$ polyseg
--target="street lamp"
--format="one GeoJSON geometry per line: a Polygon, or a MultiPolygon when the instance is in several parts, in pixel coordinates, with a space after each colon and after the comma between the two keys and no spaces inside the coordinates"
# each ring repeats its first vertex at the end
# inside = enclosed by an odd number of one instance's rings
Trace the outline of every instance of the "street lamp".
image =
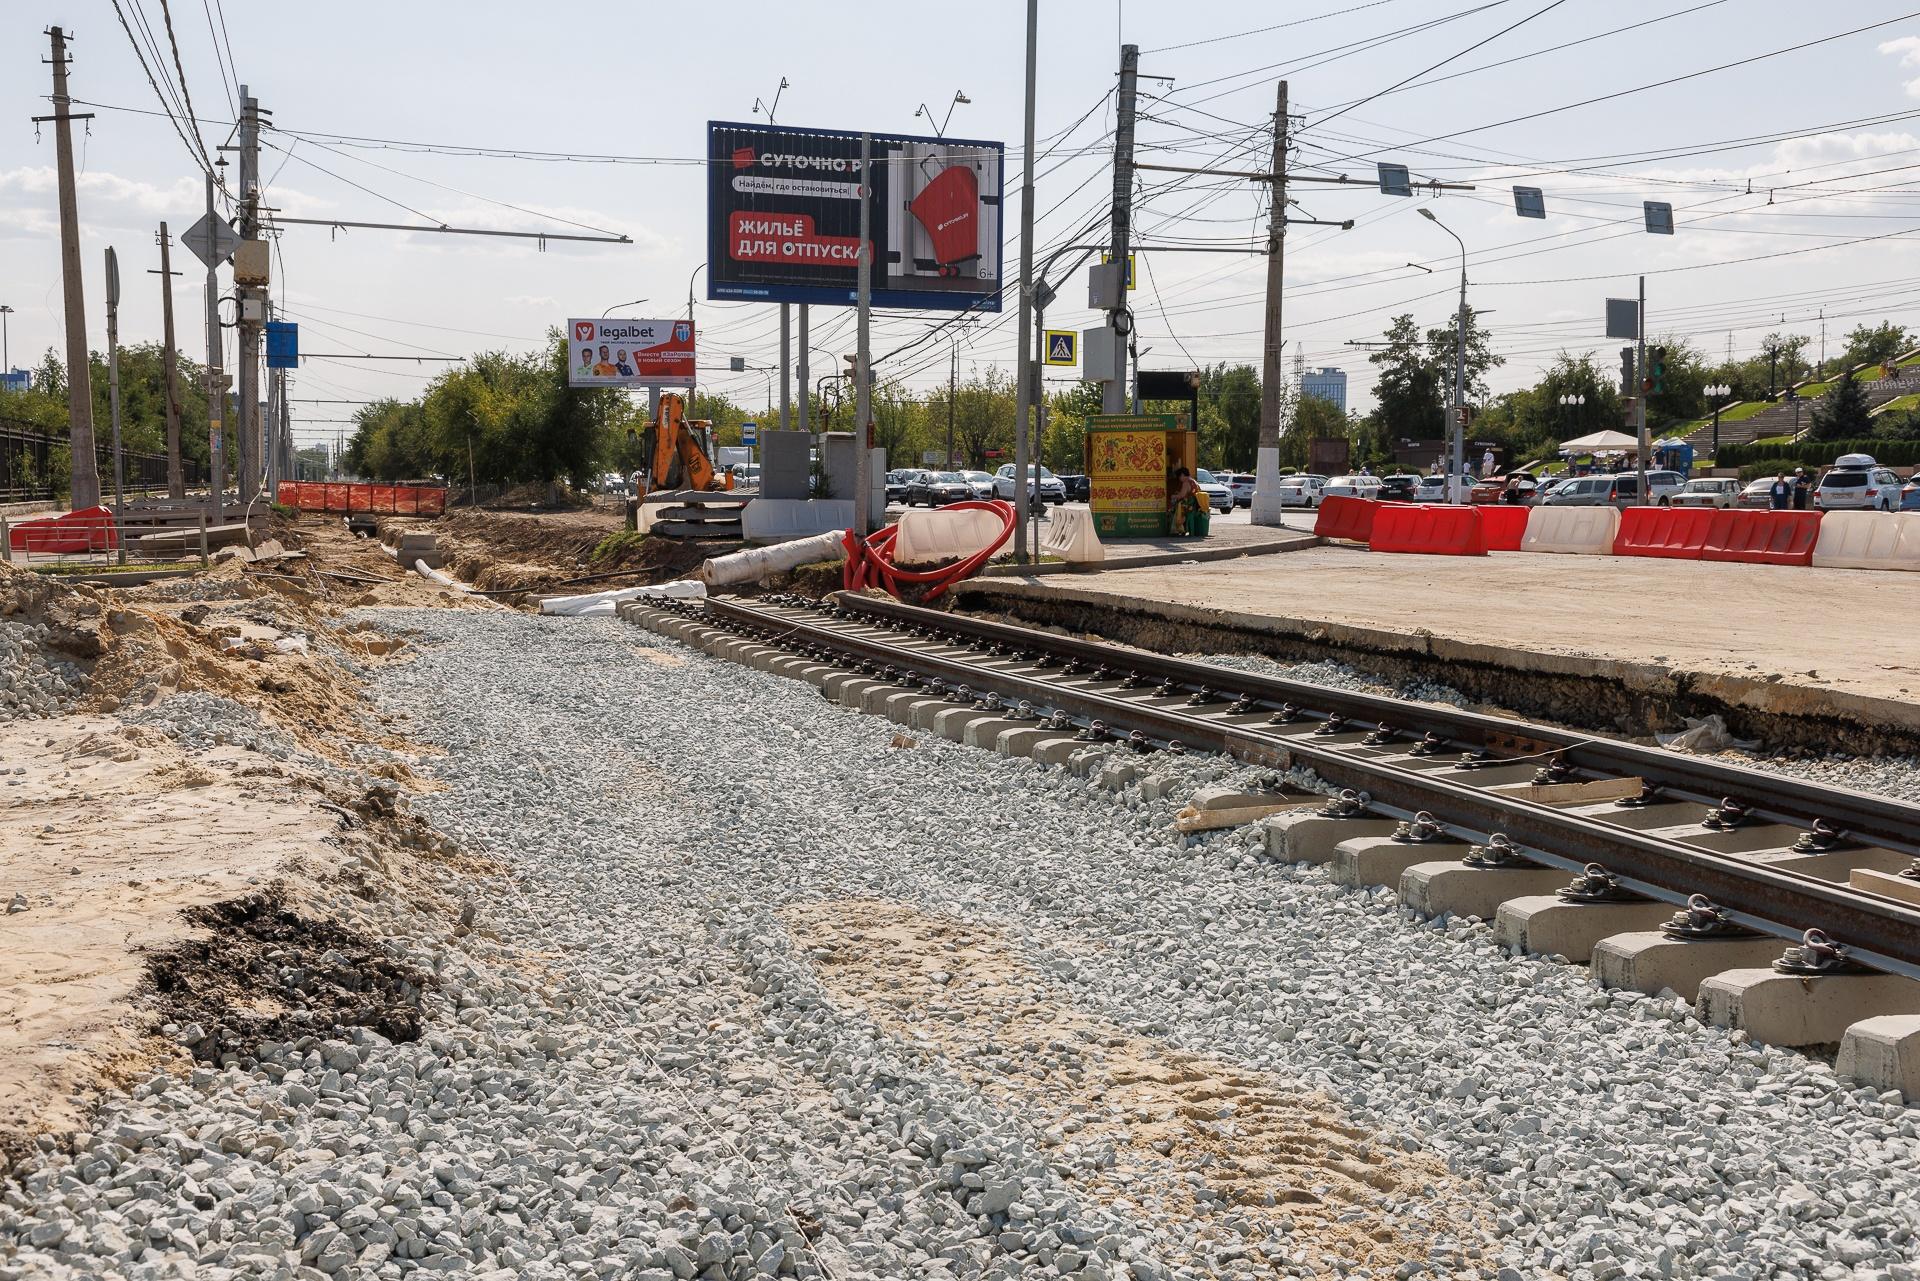
{"type": "Polygon", "coordinates": [[[946,115],[939,125],[933,125],[932,110],[923,102],[915,112],[915,118],[926,118],[934,130],[937,138],[943,138],[945,130],[950,121],[955,105],[971,104],[971,99],[962,91],[956,91],[947,109],[946,115]]]}
{"type": "Polygon", "coordinates": [[[1712,401],[1713,413],[1712,442],[1716,465],[1719,443],[1719,429],[1721,408],[1725,398],[1730,395],[1731,389],[1728,385],[1717,384],[1704,387],[1704,394],[1712,401]]]}
{"type": "Polygon", "coordinates": [[[14,309],[8,305],[0,305],[0,373],[11,373],[10,352],[10,346],[7,334],[7,326],[6,317],[13,313],[14,309]]]}
{"type": "Polygon", "coordinates": [[[1577,416],[1576,410],[1587,402],[1584,393],[1565,393],[1558,398],[1558,402],[1561,406],[1569,411],[1566,416],[1571,427],[1577,416]]]}
{"type": "Polygon", "coordinates": [[[617,308],[642,305],[649,301],[648,297],[632,300],[611,306],[604,310],[602,314],[602,318],[606,318],[612,310],[617,308]]]}
{"type": "Polygon", "coordinates": [[[1466,289],[1467,285],[1466,250],[1462,239],[1437,219],[1429,207],[1419,206],[1418,213],[1455,239],[1461,253],[1460,292],[1456,330],[1456,360],[1455,385],[1452,416],[1453,420],[1451,479],[1448,484],[1450,502],[1466,502],[1467,494],[1453,494],[1453,487],[1463,472],[1464,454],[1465,380],[1465,332],[1467,321],[1466,289]]]}

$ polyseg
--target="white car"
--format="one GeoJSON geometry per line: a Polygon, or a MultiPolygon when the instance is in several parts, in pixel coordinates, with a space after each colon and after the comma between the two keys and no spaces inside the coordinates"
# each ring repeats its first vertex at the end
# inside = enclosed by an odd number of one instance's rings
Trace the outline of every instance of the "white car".
{"type": "Polygon", "coordinates": [[[1902,481],[1890,468],[1879,465],[1867,454],[1842,455],[1829,470],[1823,474],[1812,492],[1812,506],[1820,510],[1868,510],[1897,511],[1903,504],[1902,481]]]}
{"type": "Polygon", "coordinates": [[[1734,506],[1741,489],[1740,482],[1733,478],[1697,478],[1686,482],[1678,491],[1667,496],[1667,505],[1675,507],[1729,508],[1734,506]]]}
{"type": "MultiPolygon", "coordinates": [[[[1066,500],[1065,484],[1049,470],[1043,467],[1038,468],[1037,494],[1033,480],[1036,470],[1030,463],[1028,470],[1029,483],[1028,492],[1029,498],[1056,505],[1063,505],[1066,500]]],[[[1001,466],[993,477],[993,496],[1009,502],[1013,501],[1015,494],[1015,464],[1008,463],[1001,466]]]]}
{"type": "Polygon", "coordinates": [[[1237,507],[1250,507],[1258,478],[1253,474],[1247,473],[1235,473],[1225,477],[1237,507]]]}
{"type": "Polygon", "coordinates": [[[1672,496],[1679,493],[1687,483],[1686,478],[1678,472],[1667,470],[1650,470],[1646,473],[1647,479],[1647,489],[1652,501],[1660,505],[1668,505],[1672,496]]]}
{"type": "Polygon", "coordinates": [[[1196,485],[1209,496],[1211,509],[1222,514],[1233,512],[1235,504],[1231,488],[1204,468],[1196,468],[1193,475],[1196,485]]]}
{"type": "Polygon", "coordinates": [[[1334,477],[1327,481],[1321,491],[1321,497],[1350,497],[1368,499],[1377,498],[1382,485],[1380,478],[1370,475],[1347,475],[1334,477]]]}
{"type": "Polygon", "coordinates": [[[1440,502],[1463,503],[1467,501],[1473,483],[1471,478],[1456,476],[1449,478],[1436,475],[1420,477],[1412,499],[1416,502],[1440,502]]]}
{"type": "Polygon", "coordinates": [[[992,499],[995,495],[995,481],[993,475],[986,472],[968,470],[959,473],[973,491],[974,498],[978,500],[992,499]]]}
{"type": "Polygon", "coordinates": [[[1316,475],[1296,475],[1282,478],[1279,488],[1278,499],[1282,507],[1298,506],[1312,509],[1318,507],[1327,479],[1316,475]]]}

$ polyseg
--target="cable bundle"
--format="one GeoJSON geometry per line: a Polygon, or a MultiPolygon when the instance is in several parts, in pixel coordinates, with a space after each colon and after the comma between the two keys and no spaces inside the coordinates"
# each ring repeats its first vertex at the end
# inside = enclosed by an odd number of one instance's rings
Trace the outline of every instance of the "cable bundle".
{"type": "Polygon", "coordinates": [[[974,575],[1005,543],[1014,531],[1016,518],[1011,503],[999,500],[954,502],[941,510],[990,510],[1002,518],[1001,532],[991,543],[970,556],[930,570],[910,571],[895,566],[891,559],[899,528],[892,524],[863,540],[851,528],[842,536],[846,554],[843,570],[843,587],[848,591],[879,585],[897,598],[901,596],[901,585],[932,585],[920,600],[923,604],[937,599],[954,584],[974,575]]]}

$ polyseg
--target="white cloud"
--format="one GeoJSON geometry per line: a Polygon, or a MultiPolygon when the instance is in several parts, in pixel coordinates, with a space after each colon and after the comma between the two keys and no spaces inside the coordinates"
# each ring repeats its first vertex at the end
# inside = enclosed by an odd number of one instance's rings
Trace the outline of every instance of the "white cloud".
{"type": "MultiPolygon", "coordinates": [[[[1904,68],[1920,68],[1920,37],[1906,36],[1883,42],[1878,47],[1878,51],[1883,54],[1899,54],[1899,65],[1904,68]]],[[[1905,87],[1909,96],[1920,97],[1920,77],[1907,81],[1905,87]]]]}
{"type": "Polygon", "coordinates": [[[556,307],[560,304],[556,298],[544,295],[527,295],[523,294],[504,297],[503,301],[510,304],[534,307],[542,307],[549,308],[556,307]]]}

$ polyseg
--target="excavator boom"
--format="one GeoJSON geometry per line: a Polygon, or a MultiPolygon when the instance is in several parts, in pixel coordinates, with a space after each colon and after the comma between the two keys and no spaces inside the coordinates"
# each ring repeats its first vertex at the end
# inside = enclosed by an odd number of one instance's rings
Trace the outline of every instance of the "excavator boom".
{"type": "Polygon", "coordinates": [[[708,491],[732,487],[723,483],[701,442],[697,426],[685,419],[685,400],[680,394],[669,392],[661,395],[658,419],[647,427],[643,437],[643,452],[648,465],[647,490],[678,489],[708,491]]]}

